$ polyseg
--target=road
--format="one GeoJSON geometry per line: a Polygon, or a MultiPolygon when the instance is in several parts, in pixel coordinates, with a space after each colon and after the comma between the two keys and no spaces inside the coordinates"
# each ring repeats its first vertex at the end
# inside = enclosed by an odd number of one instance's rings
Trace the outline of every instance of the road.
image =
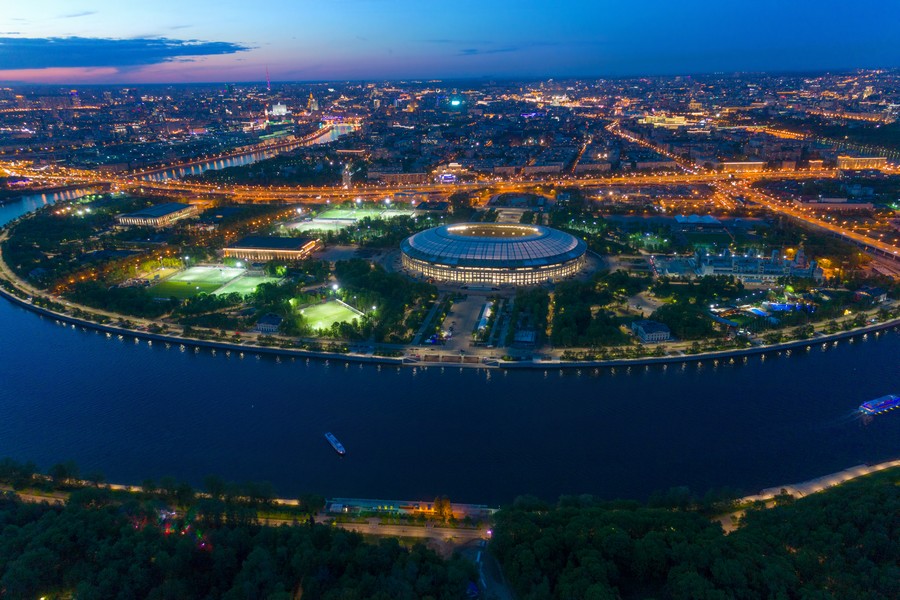
{"type": "Polygon", "coordinates": [[[390,525],[381,524],[378,519],[372,519],[365,523],[336,523],[332,525],[348,530],[370,535],[426,539],[447,540],[460,544],[466,543],[475,540],[487,539],[485,530],[481,529],[457,528],[445,528],[428,526],[390,525]]]}
{"type": "MultiPolygon", "coordinates": [[[[616,129],[616,133],[627,139],[667,155],[686,172],[662,174],[651,173],[579,178],[557,177],[526,181],[509,181],[485,180],[466,183],[387,186],[363,185],[349,189],[333,186],[307,187],[283,186],[226,186],[170,180],[155,182],[140,179],[147,174],[123,175],[108,175],[90,171],[57,167],[53,171],[36,169],[18,163],[0,162],[0,168],[13,175],[23,176],[55,186],[66,185],[104,185],[123,191],[153,192],[165,195],[204,197],[228,197],[239,202],[257,203],[295,201],[320,204],[360,197],[380,199],[400,192],[443,193],[492,189],[499,193],[522,192],[541,192],[543,186],[563,186],[598,187],[624,185],[714,184],[715,191],[713,199],[725,208],[735,206],[739,195],[778,214],[782,214],[849,240],[871,251],[896,259],[900,250],[897,246],[868,237],[815,216],[811,209],[778,200],[754,188],[749,184],[768,179],[817,179],[838,177],[841,172],[834,169],[821,169],[813,171],[772,171],[741,173],[725,173],[701,170],[626,132],[616,129]]],[[[176,169],[196,164],[197,160],[168,165],[166,169],[176,169]]]]}
{"type": "Polygon", "coordinates": [[[815,216],[813,208],[796,206],[792,203],[776,199],[749,185],[747,181],[736,182],[732,192],[733,196],[740,195],[757,204],[764,206],[774,213],[781,214],[802,222],[807,225],[824,230],[862,246],[868,250],[896,260],[900,259],[900,250],[897,246],[868,237],[834,223],[815,216]]]}

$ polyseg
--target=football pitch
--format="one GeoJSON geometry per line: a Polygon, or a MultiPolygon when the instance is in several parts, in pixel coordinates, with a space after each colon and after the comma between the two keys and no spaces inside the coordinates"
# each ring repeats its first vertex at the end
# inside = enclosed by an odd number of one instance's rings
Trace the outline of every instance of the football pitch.
{"type": "Polygon", "coordinates": [[[332,208],[326,210],[309,221],[295,222],[284,226],[285,228],[302,232],[308,232],[315,231],[320,232],[339,231],[359,222],[362,218],[383,219],[390,219],[400,216],[414,214],[411,210],[378,207],[374,208],[367,208],[332,208]]]}
{"type": "Polygon", "coordinates": [[[181,300],[193,297],[200,293],[211,293],[221,287],[221,283],[174,281],[170,279],[157,284],[149,288],[149,291],[154,297],[168,299],[173,297],[181,300]]]}
{"type": "Polygon", "coordinates": [[[322,232],[335,231],[339,231],[351,225],[350,221],[319,221],[315,219],[311,221],[305,221],[298,223],[287,225],[286,228],[302,232],[315,231],[322,232]]]}
{"type": "Polygon", "coordinates": [[[213,293],[224,285],[232,281],[244,273],[245,269],[230,267],[216,267],[198,266],[188,268],[149,288],[152,295],[158,298],[171,298],[184,299],[192,297],[200,293],[213,293]]]}
{"type": "Polygon", "coordinates": [[[256,291],[257,286],[263,283],[272,283],[280,280],[274,277],[258,276],[251,276],[247,275],[235,279],[229,282],[215,291],[214,295],[225,295],[233,293],[240,293],[243,297],[256,291]]]}
{"type": "Polygon", "coordinates": [[[215,284],[221,286],[237,277],[245,272],[243,268],[229,267],[197,266],[188,268],[183,271],[172,276],[166,281],[176,281],[192,283],[204,283],[215,284]]]}
{"type": "Polygon", "coordinates": [[[359,220],[366,217],[375,218],[379,216],[383,211],[382,209],[361,208],[357,209],[338,209],[337,208],[327,210],[316,217],[317,219],[330,220],[335,220],[339,219],[348,220],[359,220]]]}
{"type": "Polygon", "coordinates": [[[346,322],[350,322],[354,319],[361,319],[360,314],[335,301],[329,301],[325,303],[314,305],[301,309],[301,313],[305,319],[313,329],[327,329],[331,327],[333,323],[346,322]]]}

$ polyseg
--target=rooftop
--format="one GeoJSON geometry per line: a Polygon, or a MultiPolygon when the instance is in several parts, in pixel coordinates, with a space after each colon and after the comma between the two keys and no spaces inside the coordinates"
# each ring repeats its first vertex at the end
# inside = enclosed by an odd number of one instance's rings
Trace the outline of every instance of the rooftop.
{"type": "Polygon", "coordinates": [[[130,213],[121,216],[127,217],[140,218],[158,218],[190,208],[191,204],[177,203],[173,202],[156,205],[130,213]]]}
{"type": "Polygon", "coordinates": [[[228,245],[229,248],[242,249],[290,250],[300,250],[313,239],[304,237],[286,237],[264,236],[248,236],[236,242],[228,245]]]}
{"type": "Polygon", "coordinates": [[[585,242],[567,233],[542,226],[490,223],[464,223],[433,228],[414,234],[401,243],[401,250],[410,257],[420,260],[454,266],[513,268],[526,268],[552,265],[575,259],[583,255],[586,250],[585,242]]]}

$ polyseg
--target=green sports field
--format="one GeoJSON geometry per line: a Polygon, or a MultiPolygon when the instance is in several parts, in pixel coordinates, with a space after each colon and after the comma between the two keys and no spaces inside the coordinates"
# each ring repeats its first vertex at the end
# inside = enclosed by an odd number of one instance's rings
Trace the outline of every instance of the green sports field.
{"type": "Polygon", "coordinates": [[[415,213],[411,210],[399,209],[386,209],[380,212],[380,218],[385,219],[389,219],[401,216],[411,216],[415,213]]]}
{"type": "Polygon", "coordinates": [[[167,299],[173,297],[179,299],[185,299],[190,298],[200,293],[212,293],[222,285],[218,283],[195,282],[175,281],[170,279],[150,287],[149,291],[154,297],[167,299]]]}
{"type": "Polygon", "coordinates": [[[317,215],[316,219],[346,219],[359,220],[366,217],[373,218],[377,218],[384,210],[380,208],[369,208],[347,209],[342,209],[334,208],[317,215]]]}
{"type": "Polygon", "coordinates": [[[167,281],[177,281],[193,283],[203,283],[216,284],[220,286],[234,279],[245,272],[244,268],[230,267],[197,266],[188,268],[170,277],[167,281]]]}
{"type": "Polygon", "coordinates": [[[331,301],[324,303],[306,307],[301,309],[301,313],[310,326],[315,329],[327,329],[331,327],[333,323],[346,322],[350,322],[354,319],[361,319],[360,315],[352,310],[335,301],[331,301]]]}
{"type": "Polygon", "coordinates": [[[180,299],[190,298],[200,293],[212,293],[233,280],[245,272],[243,268],[225,267],[213,267],[199,266],[189,268],[177,273],[155,285],[149,288],[150,293],[156,298],[169,298],[174,297],[180,299]]]}
{"type": "Polygon", "coordinates": [[[315,220],[291,224],[285,227],[289,229],[304,232],[319,231],[317,232],[339,231],[350,226],[351,222],[347,221],[321,221],[314,219],[315,220]]]}
{"type": "Polygon", "coordinates": [[[239,293],[244,296],[248,295],[254,292],[259,285],[263,283],[270,283],[279,281],[277,277],[257,276],[250,276],[246,275],[235,279],[226,284],[215,291],[215,295],[225,295],[233,293],[239,293]]]}

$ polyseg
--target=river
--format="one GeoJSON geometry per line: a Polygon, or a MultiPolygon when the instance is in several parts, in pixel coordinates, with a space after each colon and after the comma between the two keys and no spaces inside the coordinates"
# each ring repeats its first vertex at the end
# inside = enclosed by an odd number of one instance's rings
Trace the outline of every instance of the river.
{"type": "MultiPolygon", "coordinates": [[[[232,355],[140,342],[66,326],[0,300],[0,456],[34,461],[44,469],[59,461],[75,460],[84,474],[100,471],[111,481],[131,484],[170,475],[199,486],[209,473],[233,480],[270,480],[282,496],[314,491],[323,495],[416,499],[446,494],[454,501],[500,504],[526,492],[550,499],[568,493],[590,493],[608,497],[645,498],[654,491],[684,485],[700,492],[727,485],[748,494],[773,485],[805,480],[864,462],[875,462],[900,456],[900,410],[864,422],[853,410],[863,401],[900,390],[900,334],[885,333],[781,356],[755,357],[729,365],[682,365],[633,370],[523,371],[400,368],[232,355]],[[322,436],[332,430],[349,450],[345,458],[338,457],[322,436]]],[[[3,223],[50,200],[30,198],[0,208],[3,223]]]]}
{"type": "Polygon", "coordinates": [[[146,176],[145,179],[156,182],[174,178],[179,178],[189,175],[198,175],[208,170],[216,170],[238,166],[242,166],[271,158],[303,146],[311,146],[333,142],[342,136],[354,131],[357,127],[353,125],[346,125],[336,124],[326,133],[309,141],[287,146],[281,148],[232,156],[227,158],[198,163],[190,166],[158,172],[146,176]]]}

